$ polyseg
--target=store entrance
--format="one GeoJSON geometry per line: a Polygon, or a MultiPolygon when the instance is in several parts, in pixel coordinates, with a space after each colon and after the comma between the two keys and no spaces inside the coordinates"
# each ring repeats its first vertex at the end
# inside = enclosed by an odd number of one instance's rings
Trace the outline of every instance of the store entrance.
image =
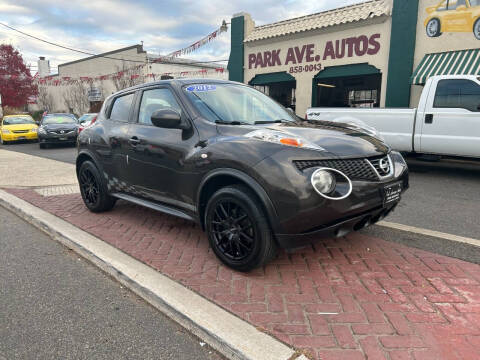
{"type": "Polygon", "coordinates": [[[100,110],[103,104],[103,101],[92,101],[90,102],[89,113],[96,113],[100,112],[100,110]]]}
{"type": "Polygon", "coordinates": [[[291,82],[272,83],[267,85],[255,85],[254,87],[270,97],[285,107],[295,109],[296,101],[295,94],[296,82],[295,81],[291,82]]]}
{"type": "Polygon", "coordinates": [[[316,106],[321,107],[350,107],[371,108],[380,106],[380,94],[382,74],[373,74],[371,75],[352,76],[322,79],[318,79],[316,84],[317,88],[317,93],[316,106]]]}
{"type": "Polygon", "coordinates": [[[293,76],[285,72],[276,72],[278,73],[257,74],[249,83],[249,84],[265,94],[269,96],[285,107],[295,110],[296,106],[296,81],[293,76]]]}

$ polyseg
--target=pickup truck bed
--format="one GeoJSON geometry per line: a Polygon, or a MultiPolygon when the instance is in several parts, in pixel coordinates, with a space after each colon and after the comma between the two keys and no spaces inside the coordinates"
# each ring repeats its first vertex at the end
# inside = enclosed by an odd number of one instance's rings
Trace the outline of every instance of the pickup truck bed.
{"type": "Polygon", "coordinates": [[[353,123],[371,130],[380,134],[388,145],[397,151],[463,157],[480,158],[480,77],[469,75],[442,75],[429,78],[423,90],[417,109],[404,109],[394,108],[390,109],[328,108],[311,108],[307,110],[307,120],[322,120],[334,122],[353,123]]]}

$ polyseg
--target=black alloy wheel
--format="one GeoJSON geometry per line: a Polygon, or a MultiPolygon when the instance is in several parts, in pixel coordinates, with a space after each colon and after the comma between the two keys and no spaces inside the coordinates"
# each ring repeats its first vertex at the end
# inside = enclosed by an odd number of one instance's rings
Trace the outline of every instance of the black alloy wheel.
{"type": "Polygon", "coordinates": [[[116,204],[116,198],[111,197],[108,193],[107,187],[95,165],[90,161],[86,161],[82,163],[78,172],[78,180],[83,201],[89,210],[93,212],[100,212],[109,210],[116,204]]]}
{"type": "Polygon", "coordinates": [[[252,253],[256,236],[252,219],[239,202],[232,200],[224,200],[217,203],[214,212],[214,216],[212,222],[212,232],[217,246],[225,256],[233,260],[238,261],[244,260],[252,253]]]}
{"type": "Polygon", "coordinates": [[[205,225],[211,247],[220,260],[228,266],[239,271],[249,271],[263,265],[276,255],[277,246],[273,237],[267,218],[259,200],[251,190],[245,186],[239,185],[234,185],[219,189],[211,198],[206,206],[205,225]]]}
{"type": "Polygon", "coordinates": [[[90,206],[94,206],[98,203],[99,199],[99,185],[96,180],[90,169],[86,168],[81,172],[79,182],[82,189],[82,193],[84,194],[84,201],[90,206]]]}

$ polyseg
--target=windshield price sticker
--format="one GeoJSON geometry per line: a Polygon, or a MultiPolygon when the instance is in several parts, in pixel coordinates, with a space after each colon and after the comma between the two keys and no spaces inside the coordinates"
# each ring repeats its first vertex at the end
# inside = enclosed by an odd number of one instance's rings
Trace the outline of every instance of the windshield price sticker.
{"type": "Polygon", "coordinates": [[[192,92],[199,92],[212,91],[216,90],[216,86],[214,85],[201,84],[197,85],[193,85],[186,88],[187,91],[192,92]]]}

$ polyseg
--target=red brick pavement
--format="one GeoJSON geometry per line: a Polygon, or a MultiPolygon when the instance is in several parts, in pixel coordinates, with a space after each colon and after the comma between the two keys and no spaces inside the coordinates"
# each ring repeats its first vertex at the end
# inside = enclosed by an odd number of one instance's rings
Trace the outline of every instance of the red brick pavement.
{"type": "Polygon", "coordinates": [[[303,349],[315,359],[413,359],[417,360],[436,359],[480,359],[480,266],[355,233],[344,238],[325,241],[290,255],[282,252],[278,258],[266,267],[247,274],[234,272],[219,263],[209,248],[206,235],[192,223],[120,201],[111,213],[89,214],[78,195],[43,197],[30,190],[9,190],[10,192],[100,238],[142,261],[281,340],[299,349],[303,349]]]}

